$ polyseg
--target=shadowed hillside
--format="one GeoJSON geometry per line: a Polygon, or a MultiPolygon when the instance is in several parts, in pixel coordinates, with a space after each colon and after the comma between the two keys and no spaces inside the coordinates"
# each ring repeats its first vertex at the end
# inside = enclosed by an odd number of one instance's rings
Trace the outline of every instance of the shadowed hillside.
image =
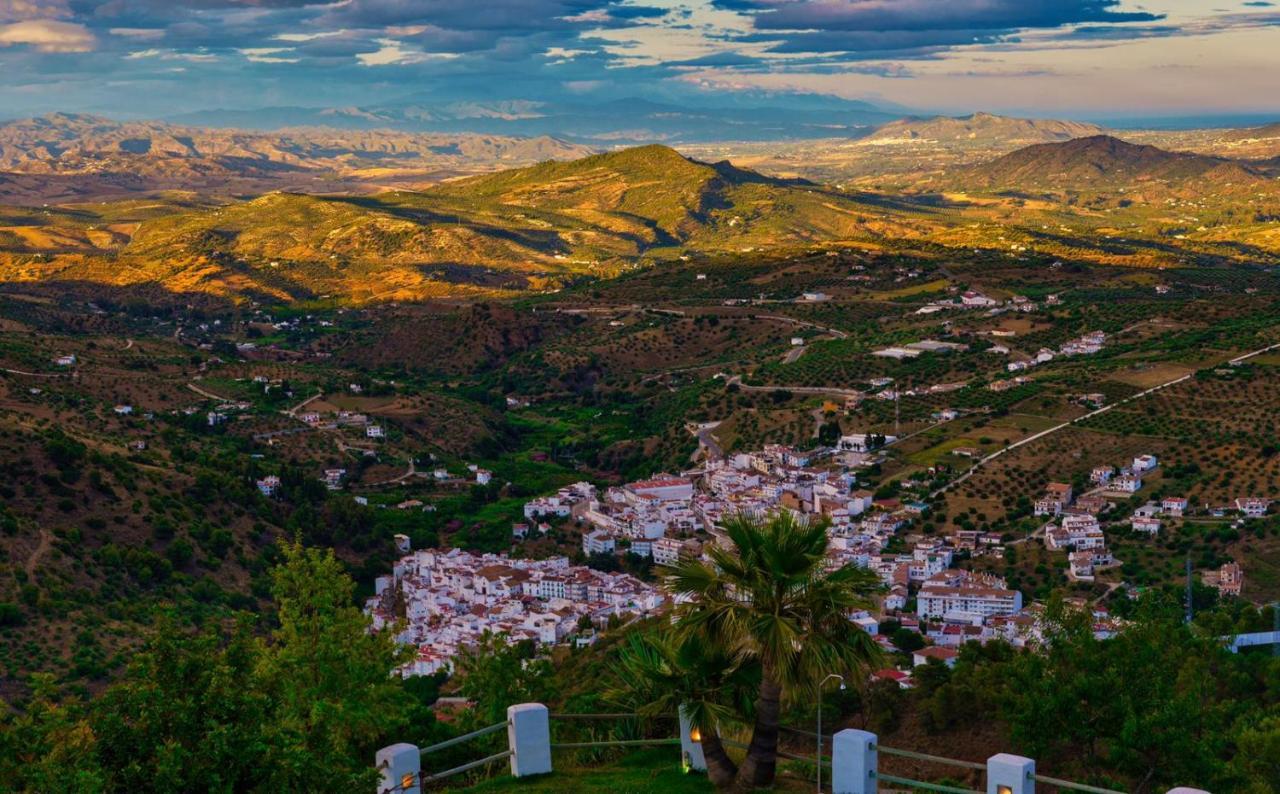
{"type": "Polygon", "coordinates": [[[1062,190],[1113,189],[1155,183],[1174,188],[1186,187],[1194,180],[1198,188],[1261,183],[1265,177],[1249,166],[1221,158],[1184,152],[1171,152],[1152,146],[1129,143],[1110,136],[1098,135],[1064,142],[1034,145],[1013,152],[988,163],[965,169],[956,179],[967,186],[1015,190],[1027,188],[1042,188],[1062,190]]]}

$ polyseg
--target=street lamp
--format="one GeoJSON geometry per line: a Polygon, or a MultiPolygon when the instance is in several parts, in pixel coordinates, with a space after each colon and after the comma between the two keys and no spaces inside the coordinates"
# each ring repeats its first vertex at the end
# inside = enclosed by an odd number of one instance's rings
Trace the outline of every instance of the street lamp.
{"type": "Polygon", "coordinates": [[[820,682],[817,694],[817,752],[816,757],[817,779],[817,790],[820,794],[822,790],[822,751],[823,747],[822,736],[822,690],[827,681],[834,679],[840,680],[840,690],[845,690],[846,686],[843,676],[836,674],[829,674],[820,682]]]}

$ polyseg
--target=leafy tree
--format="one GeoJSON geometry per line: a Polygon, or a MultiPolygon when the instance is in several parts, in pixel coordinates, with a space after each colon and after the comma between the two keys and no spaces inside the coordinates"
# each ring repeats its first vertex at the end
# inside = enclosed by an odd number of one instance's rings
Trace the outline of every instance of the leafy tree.
{"type": "Polygon", "coordinates": [[[94,757],[94,737],[76,702],[59,703],[54,700],[55,686],[52,676],[40,674],[33,677],[33,697],[23,712],[6,714],[0,721],[0,790],[34,792],[58,791],[73,794],[103,791],[105,785],[94,757]]]}
{"type": "Polygon", "coordinates": [[[272,570],[273,592],[279,624],[266,646],[255,674],[274,707],[263,738],[269,749],[266,762],[267,786],[280,790],[347,791],[373,787],[377,775],[368,762],[383,738],[404,727],[408,703],[399,684],[388,673],[405,659],[405,650],[396,646],[390,632],[369,633],[367,617],[353,604],[353,583],[330,550],[305,549],[296,543],[284,546],[284,564],[272,570]]]}
{"type": "Polygon", "coordinates": [[[486,633],[478,642],[464,650],[454,661],[461,682],[460,694],[476,703],[476,713],[486,726],[506,720],[506,708],[512,704],[530,702],[545,702],[553,692],[552,668],[547,660],[535,658],[534,648],[530,642],[508,643],[506,635],[486,633]]]}
{"type": "Polygon", "coordinates": [[[249,684],[261,650],[252,637],[248,620],[240,620],[228,636],[214,628],[193,636],[181,631],[172,619],[164,619],[145,650],[134,658],[126,677],[94,703],[91,716],[97,756],[109,790],[170,792],[243,790],[261,775],[266,748],[263,731],[268,705],[265,696],[249,684]]]}
{"type": "Polygon", "coordinates": [[[743,514],[728,519],[722,527],[732,547],[711,546],[709,564],[695,559],[678,567],[668,581],[671,591],[687,599],[676,610],[678,632],[719,648],[746,664],[759,665],[760,682],[756,695],[752,739],[734,784],[739,791],[771,785],[775,777],[781,705],[784,697],[795,700],[814,695],[828,673],[840,673],[857,681],[881,654],[870,635],[850,629],[848,614],[866,605],[871,594],[880,588],[874,572],[850,565],[830,572],[825,567],[825,553],[828,541],[825,522],[802,523],[789,513],[777,513],[761,520],[743,514]]]}

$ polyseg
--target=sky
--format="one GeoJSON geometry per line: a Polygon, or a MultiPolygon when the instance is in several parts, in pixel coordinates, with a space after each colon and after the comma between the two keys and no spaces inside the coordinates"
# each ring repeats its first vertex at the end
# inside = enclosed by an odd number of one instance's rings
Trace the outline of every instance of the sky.
{"type": "Polygon", "coordinates": [[[749,101],[761,95],[816,94],[950,114],[981,110],[1045,116],[1104,117],[1280,112],[1280,0],[680,0],[65,0],[0,0],[0,118],[60,111],[102,113],[117,117],[159,117],[215,108],[372,106],[405,101],[579,103],[635,97],[660,101],[749,101]]]}

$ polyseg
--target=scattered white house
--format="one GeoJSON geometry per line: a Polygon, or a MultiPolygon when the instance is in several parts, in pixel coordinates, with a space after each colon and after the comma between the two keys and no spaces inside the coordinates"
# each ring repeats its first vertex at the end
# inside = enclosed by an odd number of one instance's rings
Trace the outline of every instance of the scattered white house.
{"type": "Polygon", "coordinates": [[[959,655],[957,650],[950,648],[938,646],[929,646],[916,651],[912,655],[914,668],[927,664],[931,659],[935,659],[949,667],[954,667],[959,655]]]}
{"type": "Polygon", "coordinates": [[[961,299],[962,305],[969,307],[990,307],[999,305],[999,302],[976,291],[967,291],[962,294],[961,299]]]}
{"type": "Polygon", "coordinates": [[[1239,498],[1235,500],[1235,507],[1239,512],[1248,517],[1261,517],[1266,514],[1270,503],[1268,499],[1257,497],[1250,497],[1248,498],[1239,498]]]}
{"type": "Polygon", "coordinates": [[[1115,478],[1109,487],[1113,490],[1128,493],[1135,493],[1141,489],[1143,484],[1142,479],[1135,474],[1126,474],[1115,478]]]}
{"type": "Polygon", "coordinates": [[[1131,527],[1136,531],[1145,533],[1153,536],[1159,533],[1161,526],[1161,521],[1157,518],[1149,516],[1139,516],[1135,515],[1131,520],[1131,527]]]}
{"type": "Polygon", "coordinates": [[[275,475],[269,475],[257,481],[256,485],[261,494],[268,497],[274,496],[277,492],[280,486],[281,482],[279,477],[275,475]]]}
{"type": "Polygon", "coordinates": [[[1144,473],[1155,469],[1158,465],[1158,460],[1155,455],[1147,454],[1133,458],[1132,470],[1136,475],[1140,475],[1144,473]]]}
{"type": "Polygon", "coordinates": [[[385,437],[384,429],[379,425],[371,424],[366,427],[366,437],[373,439],[380,439],[385,437]]]}
{"type": "Polygon", "coordinates": [[[119,404],[114,407],[114,412],[119,415],[131,415],[133,412],[133,406],[126,404],[119,404]]]}
{"type": "Polygon", "coordinates": [[[1188,507],[1188,500],[1184,497],[1166,497],[1162,500],[1161,507],[1162,513],[1168,516],[1179,517],[1183,515],[1188,507]]]}
{"type": "Polygon", "coordinates": [[[477,468],[475,471],[475,482],[480,485],[485,485],[489,484],[492,478],[492,474],[489,470],[477,468]]]}
{"type": "Polygon", "coordinates": [[[57,357],[54,360],[55,365],[62,367],[73,366],[76,364],[77,360],[76,356],[72,354],[57,357]]]}

